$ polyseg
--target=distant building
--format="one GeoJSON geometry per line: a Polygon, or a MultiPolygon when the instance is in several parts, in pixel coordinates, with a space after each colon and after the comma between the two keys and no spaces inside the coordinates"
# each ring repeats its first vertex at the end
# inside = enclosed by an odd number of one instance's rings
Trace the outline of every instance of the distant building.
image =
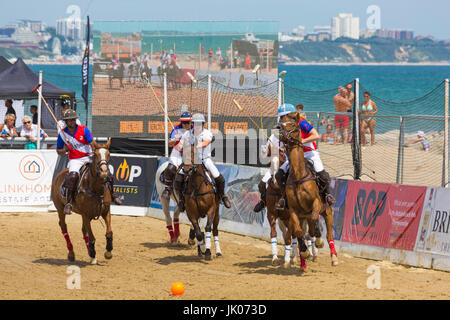
{"type": "MultiPolygon", "coordinates": [[[[62,18],[57,20],[56,30],[56,34],[73,40],[85,40],[86,34],[86,21],[73,19],[69,18],[62,18]]],[[[92,23],[91,24],[92,27],[92,23]]]]}
{"type": "Polygon", "coordinates": [[[331,26],[314,26],[313,31],[316,33],[327,33],[331,34],[331,26]]]}
{"type": "Polygon", "coordinates": [[[35,44],[39,43],[39,38],[37,34],[28,27],[18,27],[12,35],[12,39],[16,41],[18,43],[30,43],[35,44]]]}
{"type": "Polygon", "coordinates": [[[298,26],[292,30],[292,35],[295,37],[300,37],[302,38],[306,36],[307,32],[306,33],[306,28],[303,26],[298,26]]]}
{"type": "Polygon", "coordinates": [[[370,38],[376,35],[376,31],[375,30],[365,29],[360,31],[360,38],[370,38]]]}
{"type": "Polygon", "coordinates": [[[332,17],[331,31],[331,35],[332,41],[340,37],[345,37],[355,39],[359,39],[360,34],[359,29],[359,17],[353,17],[352,14],[339,13],[338,17],[332,17]]]}
{"type": "Polygon", "coordinates": [[[28,28],[33,32],[44,32],[46,29],[46,25],[45,23],[41,21],[35,20],[21,19],[23,20],[19,20],[19,26],[22,27],[28,28]]]}
{"type": "Polygon", "coordinates": [[[414,39],[414,35],[413,31],[409,30],[396,30],[395,33],[395,39],[398,40],[410,40],[414,39]]]}

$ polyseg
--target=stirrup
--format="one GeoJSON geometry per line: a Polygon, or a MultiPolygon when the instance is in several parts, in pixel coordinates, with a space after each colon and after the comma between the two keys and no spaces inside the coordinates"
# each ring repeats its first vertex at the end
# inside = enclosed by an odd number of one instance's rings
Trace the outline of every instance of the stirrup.
{"type": "Polygon", "coordinates": [[[71,203],[70,202],[66,203],[66,204],[64,208],[64,214],[66,215],[70,215],[72,214],[72,210],[73,208],[71,203]]]}

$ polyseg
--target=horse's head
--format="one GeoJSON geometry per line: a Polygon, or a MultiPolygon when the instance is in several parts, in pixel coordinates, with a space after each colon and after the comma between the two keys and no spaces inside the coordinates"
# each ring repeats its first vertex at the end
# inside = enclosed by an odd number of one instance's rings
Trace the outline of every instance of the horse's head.
{"type": "Polygon", "coordinates": [[[102,179],[106,179],[108,174],[108,165],[110,161],[110,154],[109,149],[111,142],[110,138],[106,144],[98,144],[96,145],[98,146],[93,149],[93,167],[95,171],[97,176],[98,176],[102,179]]]}
{"type": "Polygon", "coordinates": [[[302,146],[299,123],[300,119],[300,114],[297,112],[293,112],[286,115],[280,117],[280,121],[276,127],[279,131],[279,137],[280,141],[287,145],[298,145],[302,146]]]}

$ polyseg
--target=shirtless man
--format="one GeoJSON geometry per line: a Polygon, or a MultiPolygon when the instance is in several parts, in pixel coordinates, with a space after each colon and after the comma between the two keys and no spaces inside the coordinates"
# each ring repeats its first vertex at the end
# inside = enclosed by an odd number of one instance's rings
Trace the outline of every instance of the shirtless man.
{"type": "MultiPolygon", "coordinates": [[[[335,144],[338,140],[338,133],[340,132],[342,139],[343,144],[346,144],[348,140],[349,118],[349,116],[343,115],[335,115],[335,144]]],[[[334,96],[333,101],[335,108],[335,112],[347,112],[353,106],[347,97],[347,91],[344,87],[340,86],[338,89],[338,94],[334,96]]]]}
{"type": "MultiPolygon", "coordinates": [[[[349,82],[346,86],[347,95],[347,99],[349,100],[352,105],[353,105],[354,101],[354,94],[352,88],[352,84],[350,83],[349,82]]],[[[350,112],[352,110],[350,109],[348,110],[346,110],[350,112]]]]}

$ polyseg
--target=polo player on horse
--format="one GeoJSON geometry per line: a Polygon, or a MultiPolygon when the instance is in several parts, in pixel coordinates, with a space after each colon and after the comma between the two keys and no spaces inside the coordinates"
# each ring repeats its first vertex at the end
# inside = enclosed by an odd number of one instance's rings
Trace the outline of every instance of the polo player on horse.
{"type": "MultiPolygon", "coordinates": [[[[320,139],[320,136],[317,131],[306,119],[303,114],[301,114],[299,124],[303,146],[304,158],[312,163],[317,174],[318,187],[327,203],[331,205],[335,202],[334,197],[331,195],[329,190],[330,178],[329,174],[325,170],[320,157],[316,141],[320,139]]],[[[289,164],[289,159],[284,163],[280,168],[276,174],[275,177],[282,193],[282,196],[277,205],[277,209],[282,210],[286,209],[286,195],[285,191],[287,178],[288,178],[290,165],[289,164]]],[[[284,104],[279,107],[277,116],[281,118],[292,112],[297,112],[297,110],[292,104],[284,104]]]]}
{"type": "Polygon", "coordinates": [[[170,195],[173,191],[173,183],[178,167],[182,164],[183,160],[182,156],[183,152],[180,142],[180,140],[184,133],[189,130],[191,122],[191,117],[189,111],[187,111],[182,113],[179,119],[180,124],[174,127],[170,134],[169,139],[169,147],[173,148],[171,152],[168,165],[164,172],[164,183],[166,186],[162,194],[162,197],[168,200],[170,199],[170,195]]]}
{"type": "MultiPolygon", "coordinates": [[[[201,159],[202,163],[211,174],[214,180],[219,198],[228,209],[232,206],[228,198],[224,193],[225,185],[225,180],[216,167],[211,158],[211,144],[213,139],[213,135],[209,130],[204,128],[205,120],[204,116],[199,113],[192,115],[192,123],[194,123],[194,127],[190,130],[184,133],[179,142],[181,150],[187,146],[197,148],[196,152],[201,159]]],[[[184,188],[184,174],[182,168],[175,177],[175,189],[180,195],[180,197],[178,205],[181,211],[185,211],[183,190],[184,188]]],[[[188,150],[184,150],[184,156],[190,156],[190,152],[185,152],[188,150]]]]}
{"type": "MultiPolygon", "coordinates": [[[[64,185],[66,189],[66,198],[67,202],[64,208],[64,214],[70,215],[72,210],[72,203],[75,197],[75,195],[79,178],[79,172],[82,166],[86,163],[91,163],[91,159],[92,147],[97,149],[98,145],[92,135],[90,130],[86,126],[77,124],[75,119],[79,119],[74,109],[69,109],[64,112],[63,119],[65,122],[66,126],[59,132],[57,140],[57,150],[58,155],[63,156],[68,152],[68,156],[69,160],[68,165],[69,173],[65,178],[64,185]]],[[[114,203],[121,206],[122,202],[118,196],[114,194],[114,179],[112,174],[108,171],[107,185],[109,186],[114,203]]]]}

